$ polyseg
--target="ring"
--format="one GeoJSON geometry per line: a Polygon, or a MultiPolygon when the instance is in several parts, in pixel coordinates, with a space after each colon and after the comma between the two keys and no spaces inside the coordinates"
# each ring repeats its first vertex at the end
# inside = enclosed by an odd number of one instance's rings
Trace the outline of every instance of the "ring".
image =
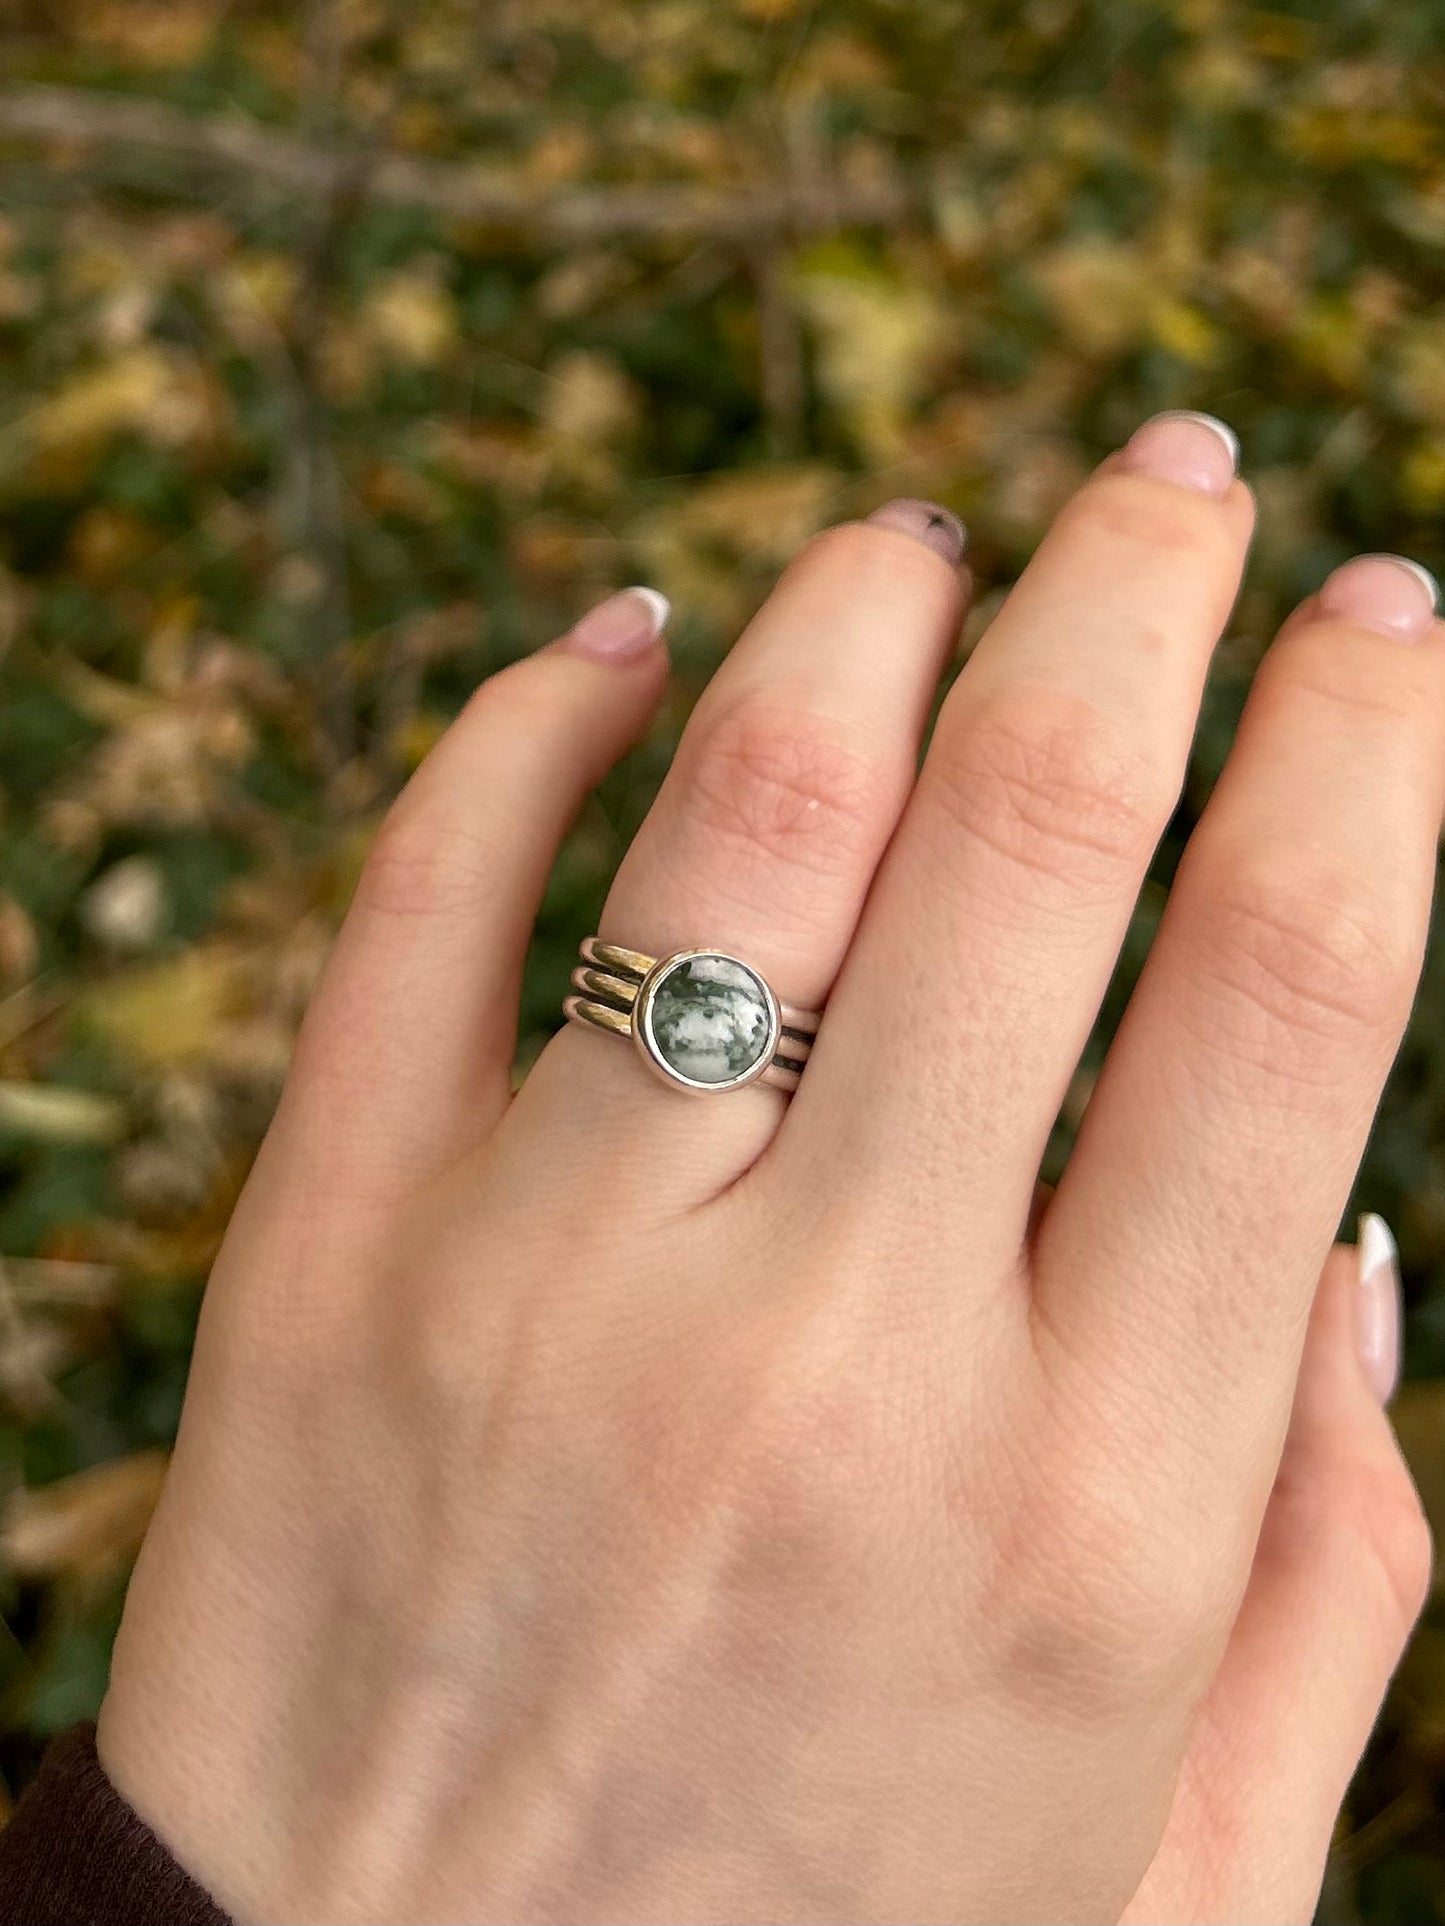
{"type": "Polygon", "coordinates": [[[632,1040],[649,1069],[673,1086],[691,1092],[721,1092],[761,1080],[790,1093],[796,1089],[820,1021],[819,1015],[780,1002],[760,972],[724,951],[705,948],[684,949],[658,959],[590,936],[580,946],[582,962],[571,975],[578,994],[566,997],[562,1009],[567,1020],[632,1040]]]}

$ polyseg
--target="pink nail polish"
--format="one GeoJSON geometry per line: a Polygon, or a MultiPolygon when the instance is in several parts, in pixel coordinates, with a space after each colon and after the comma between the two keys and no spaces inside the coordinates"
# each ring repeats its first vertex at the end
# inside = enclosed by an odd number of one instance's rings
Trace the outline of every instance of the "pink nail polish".
{"type": "Polygon", "coordinates": [[[1121,451],[1119,461],[1125,469],[1207,494],[1224,495],[1238,474],[1239,441],[1228,425],[1212,416],[1192,411],[1177,410],[1160,413],[1142,424],[1121,451]]]}
{"type": "Polygon", "coordinates": [[[1381,1405],[1389,1404],[1399,1380],[1402,1303],[1397,1244],[1383,1218],[1369,1212],[1360,1218],[1358,1233],[1358,1283],[1356,1297],[1356,1331],[1362,1367],[1381,1405]]]}
{"type": "Polygon", "coordinates": [[[1331,573],[1318,592],[1317,604],[1320,612],[1406,640],[1420,640],[1430,632],[1441,596],[1438,586],[1429,572],[1413,560],[1388,554],[1367,554],[1353,559],[1331,573]]]}
{"type": "Polygon", "coordinates": [[[897,498],[876,509],[866,519],[870,525],[890,528],[911,536],[937,552],[952,566],[959,564],[966,545],[967,535],[964,523],[949,510],[934,502],[915,498],[897,498]]]}
{"type": "Polygon", "coordinates": [[[600,661],[621,663],[642,655],[654,645],[671,613],[668,598],[651,587],[633,586],[617,592],[586,612],[557,645],[600,661]]]}

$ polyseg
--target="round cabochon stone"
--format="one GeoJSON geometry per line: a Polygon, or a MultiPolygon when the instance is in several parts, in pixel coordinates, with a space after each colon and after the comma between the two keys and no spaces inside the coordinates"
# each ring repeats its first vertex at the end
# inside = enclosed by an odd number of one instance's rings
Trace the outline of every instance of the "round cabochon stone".
{"type": "Polygon", "coordinates": [[[658,1056],[682,1077],[704,1085],[730,1084],[754,1068],[769,1048],[773,1025],[767,996],[756,974],[729,957],[710,953],[682,959],[661,978],[653,992],[648,1025],[658,1056]]]}

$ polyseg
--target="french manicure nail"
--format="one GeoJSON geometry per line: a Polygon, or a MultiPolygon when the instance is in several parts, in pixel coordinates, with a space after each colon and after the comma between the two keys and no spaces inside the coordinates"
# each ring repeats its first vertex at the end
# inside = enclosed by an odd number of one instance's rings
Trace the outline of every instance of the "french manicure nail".
{"type": "Polygon", "coordinates": [[[963,554],[967,538],[965,524],[949,510],[931,501],[914,498],[897,498],[874,510],[866,519],[872,525],[889,528],[911,536],[937,552],[952,566],[957,566],[963,554]]]}
{"type": "Polygon", "coordinates": [[[656,641],[670,616],[670,600],[659,591],[642,585],[622,589],[587,611],[562,639],[560,646],[598,660],[619,663],[644,654],[656,641]]]}
{"type": "Polygon", "coordinates": [[[1440,602],[1440,589],[1433,576],[1422,565],[1404,557],[1384,553],[1358,556],[1334,570],[1321,587],[1317,599],[1320,612],[1406,640],[1419,640],[1429,633],[1440,602]]]}
{"type": "Polygon", "coordinates": [[[1362,1366],[1381,1405],[1389,1404],[1398,1383],[1400,1360],[1401,1292],[1397,1244],[1385,1221],[1375,1213],[1362,1214],[1358,1227],[1358,1286],[1356,1296],[1356,1332],[1362,1366]]]}
{"type": "Polygon", "coordinates": [[[1240,450],[1237,436],[1227,424],[1210,415],[1193,411],[1173,410],[1158,414],[1141,424],[1124,447],[1119,458],[1125,469],[1211,495],[1224,495],[1237,475],[1240,450]]]}

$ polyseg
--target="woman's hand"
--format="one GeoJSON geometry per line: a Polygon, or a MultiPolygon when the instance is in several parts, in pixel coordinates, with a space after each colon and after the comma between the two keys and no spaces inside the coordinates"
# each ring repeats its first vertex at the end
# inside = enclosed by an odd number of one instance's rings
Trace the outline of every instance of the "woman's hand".
{"type": "Polygon", "coordinates": [[[1383,1406],[1395,1374],[1392,1337],[1399,1291],[1392,1242],[1378,1219],[1366,1219],[1360,1249],[1338,1249],[1327,1262],[1306,1341],[1293,1416],[1245,1595],[1219,1669],[1196,1716],[1162,1843],[1124,1918],[1138,1926],[1168,1926],[1172,1922],[1302,1921],[1311,1917],[1337,1809],[1423,1596],[1431,1554],[1428,1539],[1383,1406]]]}
{"type": "Polygon", "coordinates": [[[1379,557],[1349,564],[1291,618],[1267,659],[1056,1194],[1034,1209],[1038,1164],[1182,778],[1209,656],[1233,601],[1252,518],[1224,436],[1196,417],[1151,422],[1068,505],[950,692],[917,780],[919,738],[962,611],[957,532],[916,503],[819,536],[792,565],[708,689],[608,901],[603,936],[652,953],[712,943],[754,962],[788,1001],[829,1007],[797,1097],[757,1085],[711,1101],[667,1090],[617,1041],[569,1027],[510,1095],[516,991],[534,911],[562,832],[584,792],[643,727],[665,677],[651,602],[629,591],[484,687],[403,794],[375,846],[208,1293],[178,1452],[128,1600],[99,1742],[114,1781],[228,1910],[255,1920],[1308,1918],[1336,1807],[1424,1590],[1428,1539],[1368,1374],[1389,1376],[1388,1275],[1360,1287],[1342,1254],[1309,1309],[1415,989],[1445,778],[1445,637],[1411,568],[1379,557]]]}

